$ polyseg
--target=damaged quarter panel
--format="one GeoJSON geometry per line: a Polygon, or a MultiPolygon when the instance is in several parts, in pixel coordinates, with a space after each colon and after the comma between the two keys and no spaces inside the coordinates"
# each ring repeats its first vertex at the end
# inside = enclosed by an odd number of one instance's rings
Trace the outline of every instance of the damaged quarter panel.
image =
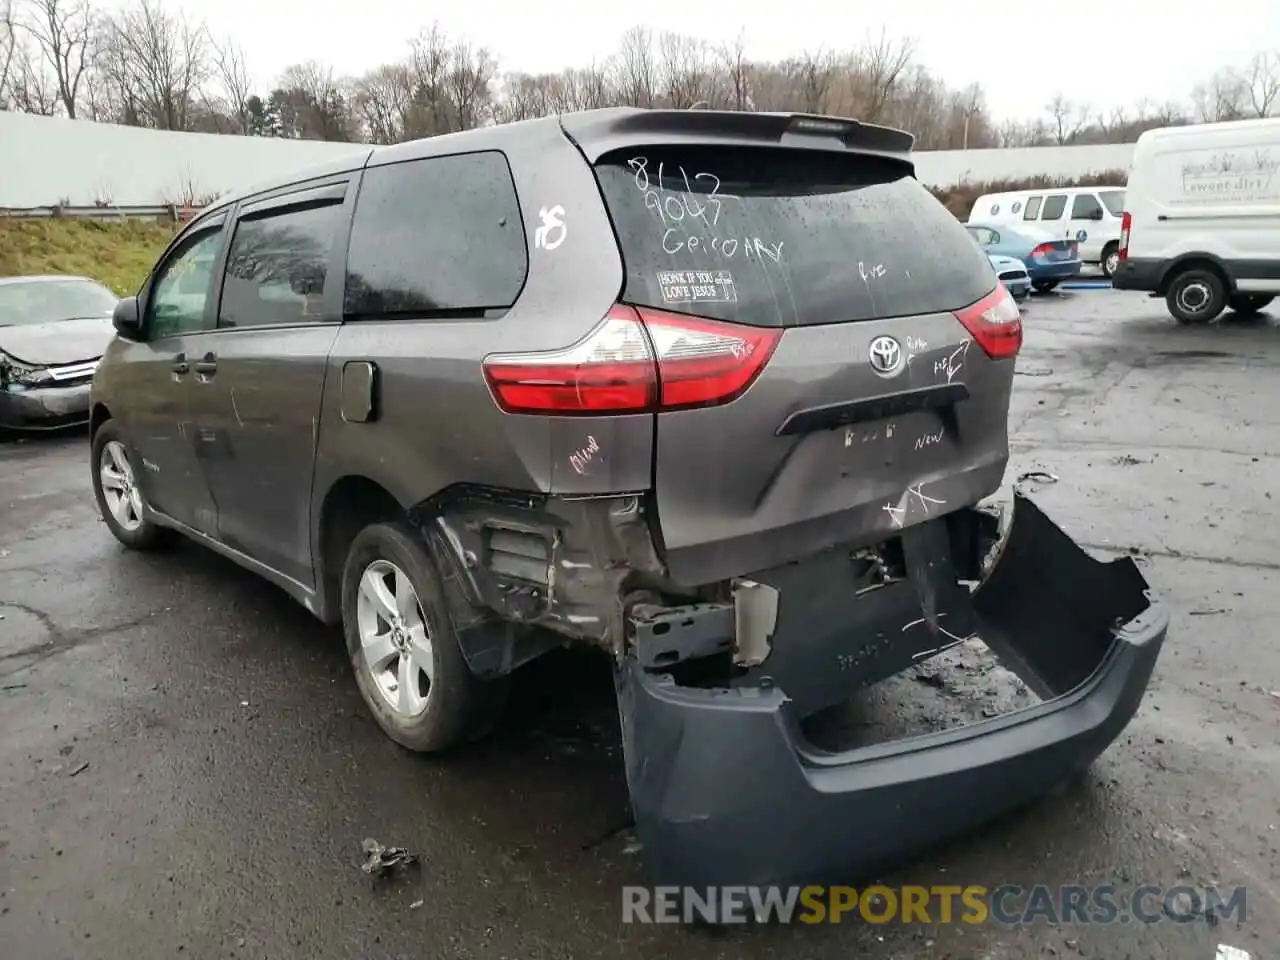
{"type": "Polygon", "coordinates": [[[315,501],[318,507],[330,486],[345,475],[364,475],[386,488],[404,506],[421,503],[462,478],[475,486],[532,492],[592,493],[647,488],[651,464],[652,416],[560,419],[505,414],[495,404],[482,371],[482,359],[495,352],[543,351],[577,342],[607,315],[621,284],[621,267],[613,234],[589,168],[553,119],[531,121],[516,138],[501,129],[467,132],[462,147],[449,135],[378,151],[365,174],[352,231],[344,324],[332,353],[320,429],[315,501]],[[372,404],[364,420],[343,414],[343,369],[349,362],[372,363],[372,404]],[[372,218],[362,231],[361,212],[372,218]]]}

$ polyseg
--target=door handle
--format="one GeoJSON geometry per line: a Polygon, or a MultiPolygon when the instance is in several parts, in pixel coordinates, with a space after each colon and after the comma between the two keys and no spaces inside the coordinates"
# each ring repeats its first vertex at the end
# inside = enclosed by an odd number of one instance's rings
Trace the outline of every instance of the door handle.
{"type": "Polygon", "coordinates": [[[181,376],[186,374],[190,371],[190,366],[186,358],[185,353],[179,353],[174,359],[171,368],[174,374],[181,376]]]}
{"type": "Polygon", "coordinates": [[[209,352],[202,358],[194,363],[194,369],[197,375],[208,377],[216,373],[217,367],[217,361],[216,354],[209,352]]]}

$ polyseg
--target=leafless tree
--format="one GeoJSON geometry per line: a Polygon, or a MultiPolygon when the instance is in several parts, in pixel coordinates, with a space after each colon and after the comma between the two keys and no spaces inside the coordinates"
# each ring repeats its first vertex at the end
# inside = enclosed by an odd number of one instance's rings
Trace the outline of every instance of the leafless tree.
{"type": "Polygon", "coordinates": [[[593,64],[585,68],[567,71],[565,75],[568,86],[573,91],[572,106],[566,106],[565,110],[596,109],[612,105],[616,98],[610,80],[610,73],[607,65],[593,64]]]}
{"type": "Polygon", "coordinates": [[[9,80],[14,63],[17,46],[16,21],[12,0],[0,0],[0,110],[6,109],[9,102],[9,80]]]}
{"type": "Polygon", "coordinates": [[[900,79],[911,63],[915,45],[910,41],[893,41],[883,29],[879,37],[868,41],[856,59],[857,88],[855,95],[860,118],[876,123],[884,117],[900,79]]]}
{"type": "Polygon", "coordinates": [[[390,144],[404,140],[413,93],[411,71],[406,64],[389,64],[374,69],[356,80],[352,88],[352,107],[368,141],[377,144],[390,144]]]}
{"type": "Polygon", "coordinates": [[[792,94],[800,111],[808,113],[841,112],[833,105],[829,105],[832,92],[840,73],[839,57],[833,52],[820,50],[812,53],[807,52],[792,60],[783,63],[782,68],[791,80],[792,94]]]}
{"type": "Polygon", "coordinates": [[[660,37],[659,44],[665,105],[678,109],[686,109],[700,104],[720,106],[712,103],[717,94],[709,52],[704,42],[699,39],[667,31],[660,37]]]}
{"type": "Polygon", "coordinates": [[[1050,101],[1045,108],[1050,117],[1051,131],[1056,145],[1063,145],[1074,143],[1086,126],[1089,113],[1088,104],[1078,104],[1066,98],[1062,93],[1058,93],[1050,101]]]}
{"type": "Polygon", "coordinates": [[[725,80],[727,107],[742,112],[753,108],[751,83],[752,75],[751,64],[747,57],[743,33],[739,34],[731,44],[722,44],[716,51],[725,80]]]}
{"type": "Polygon", "coordinates": [[[1153,120],[1160,126],[1168,126],[1180,122],[1185,122],[1186,114],[1183,106],[1173,100],[1166,100],[1155,107],[1150,115],[1149,119],[1153,120]]]}
{"type": "Polygon", "coordinates": [[[654,55],[652,36],[647,28],[638,26],[629,30],[623,35],[616,61],[616,82],[620,104],[640,107],[651,107],[655,103],[659,72],[654,55]]]}
{"type": "Polygon", "coordinates": [[[203,24],[193,24],[181,16],[165,12],[156,0],[133,0],[132,4],[111,19],[109,35],[110,50],[105,52],[104,66],[112,75],[126,116],[132,114],[138,122],[161,129],[185,130],[211,71],[211,42],[203,24]]]}
{"type": "Polygon", "coordinates": [[[1197,115],[1202,122],[1214,122],[1240,119],[1247,115],[1250,93],[1245,78],[1233,68],[1227,67],[1215,71],[1206,82],[1196,85],[1192,92],[1192,99],[1197,115]]]}
{"type": "Polygon", "coordinates": [[[60,104],[56,80],[47,69],[43,58],[34,43],[25,43],[20,36],[14,47],[8,71],[8,97],[14,108],[21,112],[45,116],[54,116],[60,104]]]}
{"type": "Polygon", "coordinates": [[[28,0],[28,15],[19,21],[20,26],[32,37],[45,63],[52,73],[59,102],[69,118],[76,119],[81,84],[89,68],[95,39],[96,14],[89,0],[28,0]]]}
{"type": "Polygon", "coordinates": [[[1272,116],[1273,112],[1280,107],[1280,51],[1273,52],[1261,51],[1249,62],[1244,80],[1249,98],[1249,102],[1255,116],[1260,118],[1272,116]]]}
{"type": "Polygon", "coordinates": [[[228,37],[221,43],[210,43],[213,78],[216,84],[214,94],[206,99],[206,105],[212,113],[221,114],[225,111],[225,124],[219,124],[228,128],[225,132],[243,135],[248,132],[250,120],[248,102],[253,92],[252,85],[243,51],[232,38],[228,37]]]}
{"type": "Polygon", "coordinates": [[[409,62],[413,86],[411,118],[407,134],[411,137],[431,136],[452,131],[452,111],[447,88],[451,63],[451,43],[437,25],[430,27],[412,40],[409,62]]]}
{"type": "Polygon", "coordinates": [[[593,66],[536,75],[512,73],[497,81],[495,61],[483,48],[431,27],[413,39],[404,55],[351,80],[338,80],[329,66],[314,61],[287,69],[270,88],[254,90],[242,51],[230,40],[214,45],[203,27],[162,6],[166,0],[118,0],[127,6],[108,15],[89,13],[106,0],[0,0],[0,106],[155,127],[388,143],[499,122],[612,105],[834,113],[900,127],[914,133],[918,150],[1130,141],[1154,126],[1278,113],[1280,106],[1280,51],[1259,54],[1244,67],[1218,70],[1196,86],[1191,108],[1172,100],[1157,105],[1147,101],[1094,113],[1059,94],[1041,117],[1001,123],[992,117],[980,86],[956,89],[915,60],[913,43],[881,32],[848,49],[821,48],[777,63],[750,59],[742,36],[712,49],[700,38],[636,27],[624,34],[614,55],[593,66]]]}
{"type": "Polygon", "coordinates": [[[452,107],[450,130],[470,129],[479,125],[484,117],[490,115],[490,86],[496,71],[496,62],[484,48],[474,50],[466,42],[457,42],[452,48],[448,61],[445,89],[446,98],[452,107]]]}
{"type": "Polygon", "coordinates": [[[1101,143],[1112,142],[1112,138],[1130,124],[1125,106],[1117,106],[1108,111],[1099,111],[1096,116],[1094,124],[1101,135],[1101,143]]]}
{"type": "Polygon", "coordinates": [[[354,132],[341,83],[336,80],[331,67],[315,59],[288,67],[282,73],[272,97],[280,113],[279,120],[283,134],[291,138],[333,141],[350,140],[354,132]]]}

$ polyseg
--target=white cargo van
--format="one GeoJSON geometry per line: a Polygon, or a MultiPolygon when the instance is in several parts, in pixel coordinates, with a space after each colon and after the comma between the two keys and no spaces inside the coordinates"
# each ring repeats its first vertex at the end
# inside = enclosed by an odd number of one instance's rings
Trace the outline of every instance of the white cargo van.
{"type": "Polygon", "coordinates": [[[1105,276],[1111,277],[1117,264],[1125,187],[1066,187],[982,195],[975,203],[969,217],[970,223],[1028,223],[1059,238],[1074,240],[1078,244],[1082,261],[1100,266],[1105,276]]]}
{"type": "Polygon", "coordinates": [[[1120,264],[1112,283],[1119,289],[1146,291],[1165,298],[1173,317],[1184,324],[1213,321],[1226,307],[1246,315],[1264,309],[1280,291],[1280,122],[1280,118],[1226,122],[1149,130],[1136,143],[1123,220],[1120,264]]]}

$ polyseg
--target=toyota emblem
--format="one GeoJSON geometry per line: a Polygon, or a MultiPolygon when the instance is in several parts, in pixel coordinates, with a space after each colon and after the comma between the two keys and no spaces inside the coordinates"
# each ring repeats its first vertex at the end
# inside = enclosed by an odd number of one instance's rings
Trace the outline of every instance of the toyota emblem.
{"type": "Polygon", "coordinates": [[[879,336],[872,340],[869,350],[869,356],[870,364],[877,373],[886,376],[891,376],[897,373],[902,366],[903,356],[901,346],[897,340],[889,336],[879,336]]]}

